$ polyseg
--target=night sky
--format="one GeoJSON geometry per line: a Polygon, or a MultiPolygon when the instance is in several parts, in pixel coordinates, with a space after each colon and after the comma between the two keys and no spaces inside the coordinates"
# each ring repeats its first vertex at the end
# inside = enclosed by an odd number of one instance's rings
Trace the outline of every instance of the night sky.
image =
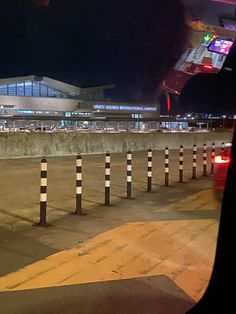
{"type": "Polygon", "coordinates": [[[40,76],[47,76],[77,85],[90,85],[114,83],[118,85],[110,95],[114,100],[133,101],[157,101],[158,85],[166,72],[177,60],[187,39],[183,7],[175,0],[98,0],[51,0],[49,6],[41,8],[35,5],[36,0],[2,0],[0,8],[1,41],[0,58],[0,78],[33,74],[40,76]]]}

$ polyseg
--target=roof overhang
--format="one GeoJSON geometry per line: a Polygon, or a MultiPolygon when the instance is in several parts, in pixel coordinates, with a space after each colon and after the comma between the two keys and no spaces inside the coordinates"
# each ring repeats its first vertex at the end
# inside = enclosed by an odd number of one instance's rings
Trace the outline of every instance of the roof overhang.
{"type": "Polygon", "coordinates": [[[57,80],[50,78],[45,76],[41,77],[33,75],[29,75],[27,76],[4,78],[0,79],[0,85],[22,83],[26,81],[31,81],[43,84],[47,86],[55,89],[68,94],[72,96],[79,96],[83,93],[84,94],[98,91],[99,90],[105,90],[114,88],[115,84],[102,85],[89,87],[84,87],[84,88],[76,86],[57,80]]]}
{"type": "Polygon", "coordinates": [[[39,77],[34,75],[30,75],[28,76],[16,77],[6,78],[0,79],[0,84],[11,84],[22,83],[26,81],[31,81],[39,83],[63,92],[67,93],[72,96],[79,96],[81,93],[81,88],[73,85],[69,84],[47,77],[39,77]]]}
{"type": "Polygon", "coordinates": [[[101,85],[97,86],[87,87],[82,88],[83,92],[83,93],[87,94],[85,93],[96,92],[98,90],[106,90],[111,89],[115,87],[115,84],[109,84],[107,85],[101,85]]]}

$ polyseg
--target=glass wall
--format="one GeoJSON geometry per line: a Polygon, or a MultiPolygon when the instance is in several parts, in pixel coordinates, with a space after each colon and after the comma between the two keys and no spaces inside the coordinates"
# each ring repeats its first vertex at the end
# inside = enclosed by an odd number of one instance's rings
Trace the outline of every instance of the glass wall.
{"type": "Polygon", "coordinates": [[[60,91],[37,82],[29,81],[25,81],[27,82],[12,84],[4,85],[0,85],[0,95],[20,96],[24,96],[33,97],[33,96],[38,97],[49,97],[66,98],[70,98],[69,94],[60,91]]]}
{"type": "MultiPolygon", "coordinates": [[[[44,97],[65,98],[78,98],[75,96],[71,96],[69,93],[63,92],[45,85],[40,82],[37,82],[28,80],[24,82],[11,84],[0,85],[0,95],[18,96],[35,97],[44,97]]],[[[101,100],[99,101],[105,100],[104,91],[103,89],[93,90],[88,91],[85,87],[84,91],[82,88],[80,96],[78,95],[79,98],[85,100],[101,100]]]]}

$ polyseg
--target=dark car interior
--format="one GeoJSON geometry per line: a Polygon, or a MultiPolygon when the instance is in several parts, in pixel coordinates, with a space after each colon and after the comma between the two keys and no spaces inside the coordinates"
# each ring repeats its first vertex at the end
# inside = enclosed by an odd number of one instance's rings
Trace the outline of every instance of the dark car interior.
{"type": "MultiPolygon", "coordinates": [[[[235,299],[233,285],[236,278],[235,257],[236,248],[235,233],[236,209],[235,201],[236,163],[236,132],[235,129],[232,142],[231,155],[223,198],[221,208],[220,222],[217,243],[214,265],[208,287],[200,301],[188,313],[194,314],[195,313],[234,313],[234,301],[235,299]]],[[[179,100],[183,103],[187,100],[190,94],[192,95],[192,101],[199,102],[210,102],[217,103],[217,106],[224,106],[226,102],[230,103],[231,108],[235,108],[235,104],[236,60],[236,42],[234,42],[232,47],[221,70],[218,74],[204,74],[200,73],[196,75],[189,80],[184,88],[179,100]]]]}
{"type": "Polygon", "coordinates": [[[227,110],[234,110],[235,106],[235,85],[236,57],[235,59],[236,51],[236,46],[235,42],[234,42],[221,69],[218,73],[199,73],[190,78],[182,89],[179,100],[179,106],[185,108],[188,106],[196,108],[201,104],[202,107],[219,108],[224,108],[224,104],[228,103],[227,104],[227,110]]]}

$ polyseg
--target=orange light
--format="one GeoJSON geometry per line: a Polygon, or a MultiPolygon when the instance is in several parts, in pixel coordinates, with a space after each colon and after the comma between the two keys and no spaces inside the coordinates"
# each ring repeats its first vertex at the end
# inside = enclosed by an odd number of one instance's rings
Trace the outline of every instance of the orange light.
{"type": "Polygon", "coordinates": [[[216,164],[225,164],[230,162],[230,158],[228,157],[224,158],[223,159],[221,155],[217,155],[219,156],[215,156],[214,161],[216,164]]]}

